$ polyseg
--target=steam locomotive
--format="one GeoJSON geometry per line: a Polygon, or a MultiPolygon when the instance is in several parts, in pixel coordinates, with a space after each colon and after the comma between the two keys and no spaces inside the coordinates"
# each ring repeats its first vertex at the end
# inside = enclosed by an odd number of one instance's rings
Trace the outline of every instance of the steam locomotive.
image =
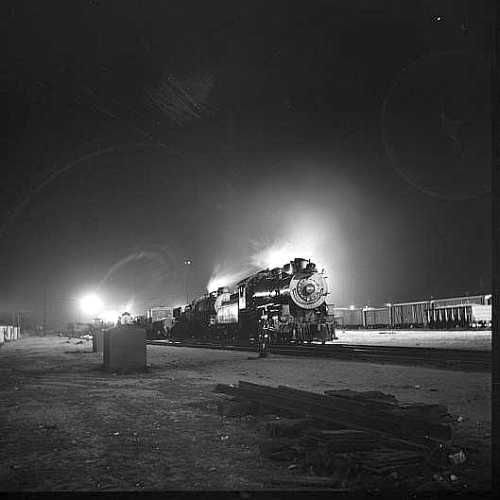
{"type": "Polygon", "coordinates": [[[174,323],[171,333],[173,340],[188,340],[192,339],[230,344],[249,345],[257,343],[264,332],[270,343],[304,342],[318,339],[323,341],[330,340],[334,334],[333,323],[328,320],[326,298],[328,291],[326,278],[309,259],[296,258],[283,266],[260,271],[245,278],[235,285],[233,290],[223,286],[215,292],[205,294],[184,307],[173,309],[174,323]]]}

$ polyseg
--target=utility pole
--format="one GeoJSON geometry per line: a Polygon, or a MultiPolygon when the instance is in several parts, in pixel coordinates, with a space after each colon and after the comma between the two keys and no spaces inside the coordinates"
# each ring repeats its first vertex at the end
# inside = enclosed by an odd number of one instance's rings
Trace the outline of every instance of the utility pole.
{"type": "Polygon", "coordinates": [[[189,259],[187,259],[184,261],[185,267],[185,286],[186,300],[186,304],[189,304],[188,285],[188,277],[189,267],[192,263],[193,262],[189,259]]]}
{"type": "Polygon", "coordinates": [[[47,320],[47,280],[46,278],[44,286],[43,301],[43,336],[46,336],[47,320]]]}

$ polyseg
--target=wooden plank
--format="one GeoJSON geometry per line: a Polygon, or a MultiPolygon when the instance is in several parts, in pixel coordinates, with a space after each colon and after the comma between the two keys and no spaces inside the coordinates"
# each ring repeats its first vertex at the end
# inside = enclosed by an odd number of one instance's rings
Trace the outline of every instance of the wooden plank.
{"type": "Polygon", "coordinates": [[[353,421],[361,424],[366,423],[366,427],[375,428],[384,431],[391,429],[391,433],[396,434],[401,437],[409,437],[416,436],[426,438],[427,435],[431,438],[446,441],[451,439],[451,430],[449,426],[444,424],[426,421],[420,418],[413,418],[404,414],[394,415],[389,412],[377,411],[371,411],[367,414],[364,408],[355,401],[330,396],[326,396],[284,386],[279,386],[278,389],[285,392],[307,401],[314,402],[329,410],[342,411],[347,411],[351,414],[353,421]]]}
{"type": "Polygon", "coordinates": [[[340,492],[345,493],[351,491],[346,488],[338,488],[338,481],[328,477],[323,477],[305,476],[303,477],[277,479],[271,479],[270,483],[273,485],[282,487],[287,486],[294,489],[300,489],[304,487],[312,489],[320,489],[325,488],[333,492],[340,492]]]}
{"type": "Polygon", "coordinates": [[[239,388],[231,385],[223,384],[217,384],[213,390],[213,392],[218,393],[222,393],[230,395],[238,395],[239,391],[239,388]]]}
{"type": "Polygon", "coordinates": [[[333,396],[342,397],[348,399],[352,399],[360,401],[365,401],[371,403],[389,407],[393,406],[398,405],[398,402],[394,395],[388,394],[383,393],[379,391],[354,391],[347,389],[340,390],[328,390],[323,393],[329,396],[333,396]]]}
{"type": "Polygon", "coordinates": [[[321,406],[314,403],[315,402],[305,404],[302,402],[279,393],[275,389],[274,393],[264,386],[264,390],[260,390],[257,384],[244,383],[241,389],[241,394],[272,407],[279,409],[282,408],[293,411],[300,415],[313,419],[326,424],[340,425],[346,428],[352,428],[379,435],[384,438],[386,442],[399,447],[426,450],[430,448],[437,447],[438,443],[429,439],[410,440],[404,439],[391,433],[372,428],[353,422],[353,418],[348,412],[337,410],[331,410],[327,412],[321,406]]]}
{"type": "Polygon", "coordinates": [[[292,419],[288,418],[281,418],[278,420],[266,423],[266,429],[271,436],[275,436],[280,437],[280,436],[287,437],[297,436],[303,433],[313,422],[311,419],[299,418],[292,419]]]}

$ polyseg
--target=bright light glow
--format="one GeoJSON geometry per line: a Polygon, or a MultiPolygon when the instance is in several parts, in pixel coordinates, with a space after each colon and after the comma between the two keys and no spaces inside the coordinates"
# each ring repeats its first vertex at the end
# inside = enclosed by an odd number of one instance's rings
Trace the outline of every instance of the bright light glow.
{"type": "Polygon", "coordinates": [[[94,293],[91,293],[84,296],[80,299],[80,308],[84,314],[95,315],[101,312],[103,304],[101,299],[94,293]]]}
{"type": "Polygon", "coordinates": [[[101,312],[100,317],[104,322],[109,323],[116,323],[120,314],[121,313],[117,310],[108,310],[101,312]]]}
{"type": "Polygon", "coordinates": [[[116,323],[119,317],[126,312],[133,316],[134,316],[133,309],[134,305],[133,300],[129,300],[126,304],[121,305],[115,308],[104,310],[98,316],[107,323],[116,323]]]}
{"type": "Polygon", "coordinates": [[[134,305],[133,300],[130,300],[119,309],[121,309],[121,313],[127,312],[132,315],[133,315],[133,309],[134,305]]]}
{"type": "Polygon", "coordinates": [[[318,270],[325,269],[332,284],[335,280],[334,265],[338,251],[337,246],[332,245],[327,236],[336,226],[331,214],[320,208],[296,202],[286,210],[286,217],[278,233],[273,233],[273,238],[259,241],[249,240],[249,252],[245,255],[239,254],[238,259],[217,263],[207,286],[209,291],[213,291],[222,286],[230,287],[242,279],[258,271],[268,268],[282,267],[296,258],[311,259],[316,265],[318,270]]]}
{"type": "Polygon", "coordinates": [[[223,287],[228,287],[230,288],[240,280],[251,274],[255,270],[251,267],[243,267],[239,270],[231,272],[231,269],[227,272],[221,272],[220,266],[217,266],[214,272],[207,285],[207,288],[209,292],[217,291],[218,288],[223,287]]]}
{"type": "Polygon", "coordinates": [[[310,246],[299,240],[298,242],[287,241],[277,243],[265,249],[253,256],[252,260],[257,266],[271,269],[277,267],[281,267],[288,263],[296,257],[305,258],[314,258],[314,255],[311,255],[311,250],[310,246]]]}
{"type": "Polygon", "coordinates": [[[354,305],[350,305],[349,309],[352,310],[356,309],[355,308],[355,306],[354,305]]]}
{"type": "Polygon", "coordinates": [[[333,248],[328,248],[326,238],[327,228],[331,228],[332,224],[331,216],[327,216],[319,210],[315,210],[311,206],[303,204],[298,204],[288,210],[288,223],[284,225],[285,233],[270,242],[261,242],[265,245],[258,245],[257,251],[251,257],[251,263],[261,269],[280,267],[297,258],[311,259],[320,271],[323,268],[327,269],[332,266],[324,265],[331,261],[333,248]]]}

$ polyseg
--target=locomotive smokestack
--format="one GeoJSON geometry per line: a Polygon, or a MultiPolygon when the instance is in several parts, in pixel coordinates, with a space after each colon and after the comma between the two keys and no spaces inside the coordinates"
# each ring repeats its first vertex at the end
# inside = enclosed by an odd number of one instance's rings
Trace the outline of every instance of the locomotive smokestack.
{"type": "Polygon", "coordinates": [[[306,270],[307,260],[302,258],[295,258],[293,262],[294,268],[295,268],[295,272],[303,272],[306,270]]]}

